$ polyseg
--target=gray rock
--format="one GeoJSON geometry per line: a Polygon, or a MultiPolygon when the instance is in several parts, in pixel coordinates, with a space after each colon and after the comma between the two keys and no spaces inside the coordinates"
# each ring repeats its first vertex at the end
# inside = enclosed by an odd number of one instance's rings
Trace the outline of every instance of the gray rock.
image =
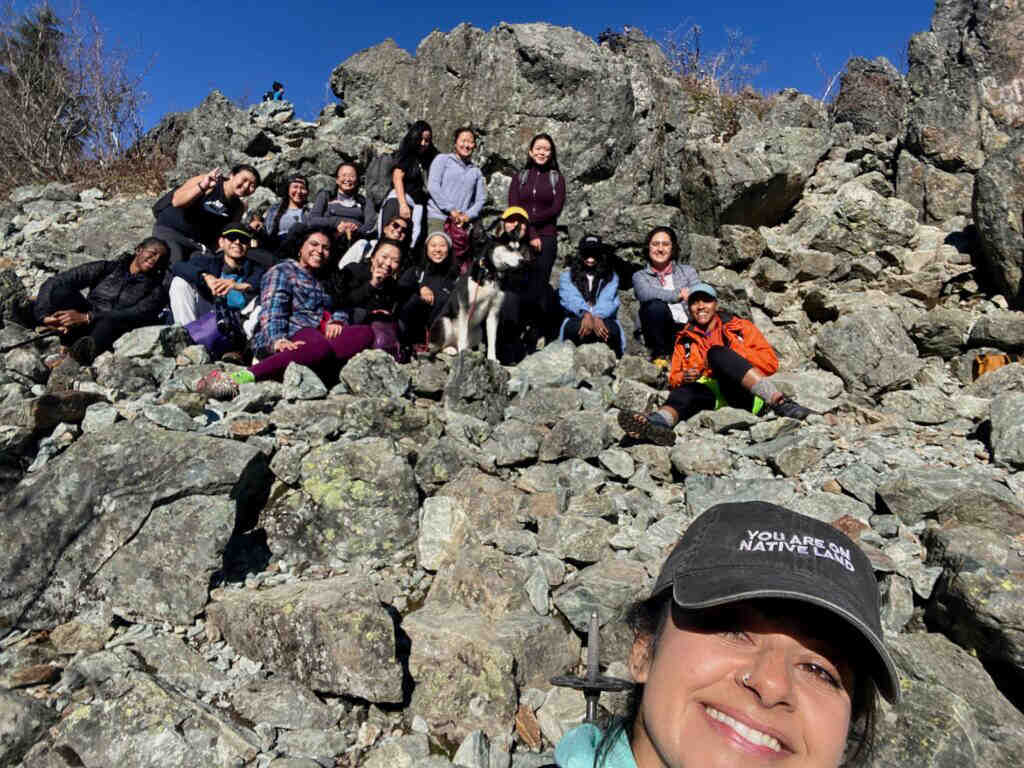
{"type": "Polygon", "coordinates": [[[505,421],[496,427],[489,442],[482,447],[484,451],[495,455],[496,466],[510,466],[535,461],[538,457],[541,445],[547,433],[546,429],[518,421],[505,421]]]}
{"type": "Polygon", "coordinates": [[[904,78],[886,58],[880,57],[872,61],[855,56],[848,61],[841,77],[839,91],[833,106],[833,118],[837,123],[850,122],[857,133],[864,134],[878,133],[888,138],[902,136],[906,109],[910,93],[904,78]]]}
{"type": "Polygon", "coordinates": [[[586,344],[576,347],[574,354],[574,366],[582,377],[586,378],[610,373],[615,367],[617,361],[615,353],[611,348],[604,344],[595,343],[593,344],[586,344]]]}
{"type": "Polygon", "coordinates": [[[426,605],[436,609],[455,606],[497,619],[510,612],[524,612],[530,609],[525,583],[529,575],[524,560],[508,556],[492,547],[479,544],[473,544],[463,547],[457,552],[451,564],[436,575],[427,598],[426,605]]]}
{"type": "Polygon", "coordinates": [[[693,474],[708,475],[727,475],[732,471],[733,461],[730,452],[716,442],[705,440],[689,440],[676,443],[670,454],[672,465],[678,473],[684,476],[693,474]]]}
{"type": "Polygon", "coordinates": [[[1024,139],[1018,137],[1016,141],[989,155],[977,175],[972,213],[978,229],[979,253],[979,265],[983,276],[997,292],[1004,294],[1015,306],[1019,306],[1021,282],[1024,277],[1024,260],[1021,255],[1024,250],[1024,227],[1022,223],[1022,201],[1024,197],[1024,172],[1019,165],[1019,158],[1024,148],[1024,139]]]}
{"type": "Polygon", "coordinates": [[[18,765],[28,749],[41,738],[46,730],[57,718],[56,714],[40,701],[12,691],[0,691],[0,764],[13,766],[18,765]]]}
{"type": "Polygon", "coordinates": [[[501,739],[513,721],[517,707],[516,686],[545,686],[552,675],[561,674],[579,659],[580,641],[555,618],[523,613],[508,614],[498,619],[484,617],[473,611],[426,607],[405,617],[401,625],[412,641],[408,668],[416,682],[411,705],[412,711],[426,719],[433,733],[442,733],[454,740],[461,740],[474,730],[482,730],[492,741],[501,739]]]}
{"type": "Polygon", "coordinates": [[[192,418],[180,408],[174,405],[147,405],[142,409],[142,413],[145,418],[157,425],[172,430],[186,432],[195,430],[198,426],[192,418]]]}
{"type": "Polygon", "coordinates": [[[608,544],[609,540],[614,533],[615,527],[603,519],[590,517],[577,517],[568,515],[540,520],[538,531],[538,546],[543,550],[555,555],[560,558],[585,563],[593,563],[609,555],[608,544]]]}
{"type": "Polygon", "coordinates": [[[424,500],[419,519],[419,534],[417,540],[417,561],[420,567],[427,570],[436,571],[455,560],[458,552],[458,546],[464,540],[467,517],[458,501],[448,496],[434,496],[424,500]]]}
{"type": "Polygon", "coordinates": [[[276,680],[256,681],[230,693],[229,698],[235,710],[251,722],[268,724],[278,728],[327,730],[334,726],[337,719],[329,707],[322,702],[307,688],[285,679],[276,680]]]}
{"type": "Polygon", "coordinates": [[[403,397],[411,386],[411,378],[408,372],[396,362],[392,356],[383,350],[367,350],[360,353],[346,363],[341,372],[341,380],[347,384],[351,392],[358,395],[393,397],[403,397]]]}
{"type": "MultiPolygon", "coordinates": [[[[576,381],[575,361],[578,349],[571,342],[563,341],[546,345],[542,350],[525,358],[520,364],[513,369],[510,387],[512,391],[522,393],[535,388],[572,386],[576,381]]],[[[603,361],[607,362],[606,356],[602,353],[598,353],[603,361]]],[[[596,354],[588,351],[584,355],[596,354]]],[[[603,372],[598,369],[595,374],[603,372]]],[[[599,367],[605,367],[602,362],[599,367]]]]}
{"type": "Polygon", "coordinates": [[[161,353],[163,348],[160,342],[160,335],[165,330],[165,326],[146,326],[129,331],[117,339],[114,344],[114,351],[116,355],[127,357],[149,357],[161,353]]]}
{"type": "Polygon", "coordinates": [[[428,759],[430,747],[426,734],[408,734],[387,740],[372,750],[363,763],[368,768],[417,768],[428,759]]]}
{"type": "Polygon", "coordinates": [[[315,690],[360,697],[375,702],[401,702],[402,669],[395,658],[395,639],[392,621],[374,590],[360,576],[339,576],[324,581],[301,584],[289,584],[255,592],[234,593],[207,608],[207,621],[219,630],[233,647],[251,658],[260,660],[274,671],[302,683],[315,690]]]}
{"type": "Polygon", "coordinates": [[[225,674],[211,665],[201,656],[173,635],[160,635],[147,638],[135,644],[136,650],[157,677],[167,681],[183,690],[197,690],[202,692],[217,693],[227,690],[230,685],[225,674]]]}
{"type": "Polygon", "coordinates": [[[962,522],[996,527],[1009,526],[1015,520],[1024,522],[1024,506],[1010,490],[976,470],[935,467],[921,467],[901,470],[877,488],[878,496],[887,511],[897,516],[903,524],[912,525],[928,518],[938,518],[941,511],[943,520],[953,518],[962,522]]]}
{"type": "Polygon", "coordinates": [[[909,421],[924,425],[933,425],[942,424],[956,417],[957,413],[955,402],[936,387],[920,387],[914,389],[885,393],[881,399],[882,409],[897,413],[909,421]]]}
{"type": "MultiPolygon", "coordinates": [[[[50,471],[26,478],[0,501],[0,517],[10,522],[2,535],[11,545],[0,558],[0,571],[3,575],[0,626],[11,626],[14,622],[50,624],[70,618],[89,578],[147,527],[153,509],[164,499],[234,494],[236,509],[249,515],[251,505],[267,486],[266,459],[252,446],[122,422],[107,429],[83,436],[53,462],[50,471]],[[17,521],[30,518],[36,522],[32,527],[21,526],[17,521]]],[[[194,540],[187,546],[181,537],[192,537],[192,532],[179,527],[175,535],[181,539],[173,551],[164,549],[163,556],[170,559],[194,548],[194,540]]]]}
{"type": "Polygon", "coordinates": [[[542,706],[538,709],[536,714],[538,723],[545,738],[552,744],[557,744],[568,731],[582,723],[586,715],[586,701],[581,691],[563,687],[553,687],[548,693],[542,706]]]}
{"type": "Polygon", "coordinates": [[[819,432],[797,431],[760,444],[747,451],[747,455],[755,455],[765,458],[771,466],[784,476],[791,477],[799,475],[817,464],[834,449],[832,440],[825,434],[819,432]]]}
{"type": "Polygon", "coordinates": [[[566,458],[579,458],[583,459],[594,458],[611,442],[608,425],[601,412],[587,411],[569,413],[557,422],[541,443],[538,458],[542,461],[554,461],[566,458]]]}
{"type": "Polygon", "coordinates": [[[635,411],[646,413],[656,409],[663,401],[664,395],[654,388],[641,382],[630,379],[619,378],[615,387],[615,397],[612,404],[619,409],[635,411]]]}
{"type": "Polygon", "coordinates": [[[285,400],[316,400],[326,397],[328,390],[320,378],[308,367],[293,363],[286,368],[283,378],[283,386],[282,395],[285,400]]]}
{"type": "Polygon", "coordinates": [[[602,465],[612,474],[622,478],[628,478],[635,472],[635,465],[632,457],[628,452],[621,449],[613,447],[600,452],[598,455],[598,459],[602,465]]]}
{"type": "Polygon", "coordinates": [[[882,596],[881,617],[883,629],[890,635],[896,635],[901,633],[911,619],[914,611],[913,598],[913,590],[911,582],[906,578],[897,574],[888,574],[881,580],[882,596]]]}
{"type": "Polygon", "coordinates": [[[609,558],[580,570],[575,580],[560,587],[553,595],[553,600],[557,608],[569,621],[578,632],[588,631],[591,612],[597,612],[601,626],[621,618],[623,609],[645,593],[648,577],[644,568],[639,562],[609,558]]]}
{"type": "Polygon", "coordinates": [[[453,361],[444,393],[443,403],[446,410],[467,414],[483,420],[491,424],[496,424],[501,421],[507,401],[507,388],[509,375],[500,365],[481,356],[471,353],[461,353],[453,361]]]}
{"type": "Polygon", "coordinates": [[[816,345],[816,360],[823,366],[839,375],[850,390],[862,392],[872,396],[909,385],[923,364],[917,357],[917,350],[897,316],[886,308],[871,308],[840,317],[837,321],[825,324],[819,332],[816,345]]]}
{"type": "Polygon", "coordinates": [[[37,383],[45,383],[51,372],[44,363],[38,352],[30,347],[20,347],[4,354],[3,365],[6,369],[20,374],[30,381],[37,383]]]}
{"type": "Polygon", "coordinates": [[[967,312],[951,307],[939,306],[933,308],[914,323],[910,330],[910,335],[922,355],[938,355],[947,360],[959,354],[966,343],[971,330],[972,316],[967,312]]]}
{"type": "Polygon", "coordinates": [[[994,460],[999,464],[1019,469],[1024,466],[1024,409],[1024,394],[1015,392],[997,396],[991,403],[991,441],[994,460]]]}
{"type": "Polygon", "coordinates": [[[1012,363],[996,370],[985,374],[966,387],[964,391],[966,396],[991,399],[1003,393],[1016,392],[1024,392],[1024,365],[1012,363]]]}
{"type": "Polygon", "coordinates": [[[416,482],[425,492],[430,493],[451,480],[464,468],[477,467],[487,470],[494,468],[494,457],[488,455],[465,442],[448,437],[444,437],[431,441],[422,447],[418,455],[415,473],[416,482]]]}
{"type": "Polygon", "coordinates": [[[971,347],[995,347],[1006,352],[1015,352],[1024,350],[1024,332],[1021,327],[1024,323],[1024,313],[1012,311],[996,311],[979,318],[971,330],[969,339],[971,347]]]}
{"type": "Polygon", "coordinates": [[[330,764],[349,747],[350,741],[345,733],[336,729],[332,730],[316,728],[299,728],[301,729],[283,731],[277,738],[276,748],[287,755],[297,758],[307,758],[315,761],[317,765],[330,764]]]}
{"type": "Polygon", "coordinates": [[[715,504],[730,502],[757,501],[764,501],[788,507],[797,495],[793,481],[788,480],[742,479],[727,477],[720,478],[694,474],[687,477],[685,481],[686,501],[688,510],[694,517],[715,504]]]}
{"type": "Polygon", "coordinates": [[[452,759],[452,764],[464,768],[489,768],[490,762],[490,745],[489,740],[484,732],[479,730],[469,733],[459,746],[452,759]]]}
{"type": "Polygon", "coordinates": [[[582,399],[581,394],[578,390],[566,387],[546,387],[538,389],[532,389],[518,397],[510,403],[505,413],[505,419],[514,419],[537,425],[551,426],[568,412],[580,410],[582,399]]]}
{"type": "Polygon", "coordinates": [[[81,423],[82,432],[86,434],[104,429],[114,424],[117,420],[119,416],[118,412],[114,406],[105,402],[99,402],[87,407],[81,423]]]}
{"type": "Polygon", "coordinates": [[[204,609],[212,575],[222,568],[224,551],[235,524],[236,504],[228,498],[195,495],[153,508],[144,526],[129,542],[125,543],[107,560],[93,577],[90,589],[106,596],[119,614],[129,616],[139,615],[180,624],[188,624],[204,609]]]}
{"type": "Polygon", "coordinates": [[[336,556],[345,559],[361,556],[381,556],[415,542],[419,502],[412,468],[404,457],[398,454],[392,441],[385,438],[365,438],[360,440],[336,442],[315,448],[303,458],[301,468],[301,487],[318,506],[324,524],[330,527],[336,556]]]}

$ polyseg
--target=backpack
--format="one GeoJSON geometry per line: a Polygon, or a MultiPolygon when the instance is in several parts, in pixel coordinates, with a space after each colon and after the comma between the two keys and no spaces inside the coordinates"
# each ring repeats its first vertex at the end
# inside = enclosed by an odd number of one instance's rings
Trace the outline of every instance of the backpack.
{"type": "Polygon", "coordinates": [[[364,175],[364,189],[367,199],[373,203],[375,209],[379,209],[392,187],[392,172],[395,166],[394,156],[390,154],[384,154],[374,158],[368,166],[364,175]]]}
{"type": "MultiPolygon", "coordinates": [[[[557,195],[557,183],[559,175],[558,171],[551,169],[548,173],[553,195],[557,195]]],[[[519,184],[521,188],[526,184],[528,177],[529,169],[524,169],[519,174],[519,184]]]]}

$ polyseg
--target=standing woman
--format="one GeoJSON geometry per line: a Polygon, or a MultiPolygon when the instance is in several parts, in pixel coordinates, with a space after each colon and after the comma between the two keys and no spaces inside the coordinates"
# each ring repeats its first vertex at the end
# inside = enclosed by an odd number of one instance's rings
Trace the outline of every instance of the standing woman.
{"type": "Polygon", "coordinates": [[[412,222],[413,230],[409,244],[410,248],[415,247],[419,239],[428,197],[426,189],[429,169],[438,152],[433,143],[432,127],[424,120],[416,120],[403,138],[395,155],[395,166],[392,172],[392,189],[382,207],[382,222],[392,220],[396,215],[412,222]]]}
{"type": "Polygon", "coordinates": [[[241,221],[245,207],[244,199],[252,194],[261,182],[259,173],[251,165],[240,164],[233,167],[229,176],[225,180],[219,167],[191,178],[178,187],[162,196],[152,207],[156,220],[152,235],[166,241],[170,249],[170,264],[182,260],[194,251],[215,252],[220,233],[226,223],[241,221]]]}
{"type": "Polygon", "coordinates": [[[305,231],[295,240],[298,250],[295,258],[283,261],[271,268],[262,279],[259,324],[252,340],[253,351],[262,361],[246,369],[230,374],[215,370],[196,383],[196,391],[220,399],[229,399],[238,394],[240,384],[281,377],[290,363],[313,367],[322,378],[331,380],[346,360],[373,344],[373,332],[369,327],[349,325],[348,316],[335,308],[321,278],[331,250],[331,231],[313,228],[305,231]]]}
{"type": "Polygon", "coordinates": [[[640,304],[639,315],[641,328],[646,346],[653,361],[661,367],[668,367],[672,355],[676,334],[687,321],[686,303],[691,289],[701,281],[693,266],[677,263],[679,248],[675,232],[670,227],[660,226],[651,230],[647,236],[645,245],[647,266],[633,275],[632,282],[635,295],[640,304]]]}
{"type": "Polygon", "coordinates": [[[856,761],[870,751],[874,730],[877,690],[892,704],[900,698],[898,673],[882,636],[877,582],[870,561],[857,544],[833,526],[766,502],[716,504],[693,522],[665,561],[649,598],[633,606],[626,619],[635,636],[628,662],[634,685],[626,716],[616,719],[604,733],[589,722],[567,733],[554,752],[560,768],[741,768],[764,765],[784,765],[796,768],[833,768],[856,761]],[[848,738],[853,752],[847,757],[848,738]]]}

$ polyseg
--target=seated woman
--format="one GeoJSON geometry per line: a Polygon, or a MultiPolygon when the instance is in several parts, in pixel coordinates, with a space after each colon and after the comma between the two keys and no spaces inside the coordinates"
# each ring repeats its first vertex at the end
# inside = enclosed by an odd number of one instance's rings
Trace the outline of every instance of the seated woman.
{"type": "Polygon", "coordinates": [[[408,253],[409,234],[411,226],[410,222],[397,214],[383,224],[381,235],[370,239],[359,240],[348,248],[339,261],[339,268],[343,268],[348,265],[368,260],[379,239],[389,239],[402,245],[403,255],[408,253]]]}
{"type": "Polygon", "coordinates": [[[693,266],[678,263],[678,241],[675,233],[670,227],[656,227],[649,232],[646,239],[647,266],[633,275],[632,282],[635,295],[640,304],[639,317],[645,344],[656,364],[667,367],[676,334],[687,321],[685,303],[692,287],[701,281],[693,266]]]}
{"type": "Polygon", "coordinates": [[[408,249],[414,249],[420,241],[424,215],[428,197],[426,188],[429,169],[438,152],[432,141],[432,127],[425,120],[417,120],[411,126],[401,141],[395,156],[395,166],[392,171],[392,189],[382,205],[381,221],[388,221],[397,215],[413,224],[408,249]]]}
{"type": "Polygon", "coordinates": [[[340,242],[352,242],[372,234],[376,226],[376,214],[372,202],[357,191],[359,184],[359,172],[355,165],[347,160],[338,165],[335,173],[336,188],[333,192],[326,189],[317,194],[308,218],[309,225],[334,230],[336,239],[340,238],[340,242]]]}
{"type": "Polygon", "coordinates": [[[241,221],[245,206],[244,198],[250,196],[261,183],[259,173],[251,165],[241,164],[232,168],[230,176],[225,180],[219,167],[191,178],[178,187],[162,196],[152,207],[156,219],[152,234],[166,241],[170,249],[170,263],[176,263],[196,251],[214,251],[221,231],[226,223],[241,221]]]}
{"type": "Polygon", "coordinates": [[[752,322],[719,310],[715,288],[705,283],[698,283],[690,289],[688,302],[691,318],[676,339],[669,379],[670,392],[665,406],[647,415],[631,411],[621,411],[618,418],[620,425],[629,437],[671,446],[675,441],[674,425],[702,410],[711,410],[727,405],[760,413],[765,404],[779,416],[803,420],[812,412],[782,394],[768,378],[778,370],[779,362],[775,351],[752,322]]]}
{"type": "Polygon", "coordinates": [[[353,322],[359,324],[377,321],[394,322],[399,295],[396,278],[401,262],[402,253],[400,243],[382,238],[375,246],[368,261],[350,264],[328,278],[327,287],[336,305],[346,311],[353,322]]]}
{"type": "Polygon", "coordinates": [[[425,256],[420,263],[412,266],[403,272],[397,283],[400,305],[398,312],[399,341],[408,346],[426,345],[429,331],[436,319],[443,313],[457,277],[457,271],[451,253],[451,239],[444,233],[434,233],[428,237],[425,246],[425,256]]]}
{"type": "Polygon", "coordinates": [[[169,252],[168,244],[156,237],[148,237],[137,246],[134,252],[116,260],[90,262],[54,276],[43,282],[32,311],[36,322],[59,331],[63,335],[64,352],[83,365],[89,365],[98,354],[110,349],[118,338],[129,330],[155,323],[167,300],[163,284],[169,252]],[[83,297],[82,290],[88,290],[88,295],[83,297]]]}
{"type": "Polygon", "coordinates": [[[250,224],[260,242],[260,250],[264,251],[260,260],[266,266],[273,266],[273,256],[281,247],[289,232],[308,224],[310,209],[307,203],[309,192],[307,176],[300,174],[294,174],[285,181],[283,198],[269,207],[262,219],[254,217],[250,224]]]}
{"type": "Polygon", "coordinates": [[[616,316],[620,304],[618,296],[618,277],[609,265],[608,249],[597,235],[586,235],[580,241],[577,257],[569,267],[561,273],[559,284],[559,297],[561,306],[568,315],[561,326],[559,340],[571,340],[577,345],[596,342],[606,343],[620,358],[624,352],[625,340],[616,316]]]}
{"type": "Polygon", "coordinates": [[[175,323],[185,326],[192,323],[200,316],[212,311],[215,303],[221,300],[232,308],[240,309],[249,303],[258,293],[260,284],[265,271],[264,267],[246,258],[253,234],[242,224],[227,224],[222,231],[217,252],[212,254],[196,254],[188,260],[175,263],[171,268],[172,277],[169,288],[170,306],[175,323]]]}
{"type": "MultiPolygon", "coordinates": [[[[431,164],[428,181],[429,200],[427,204],[428,232],[444,231],[446,221],[450,220],[456,226],[464,231],[479,217],[486,199],[486,186],[480,168],[472,163],[472,155],[476,147],[476,135],[472,129],[464,126],[457,129],[454,134],[454,152],[437,155],[431,164]]],[[[456,242],[456,256],[461,255],[456,242]]]]}
{"type": "Polygon", "coordinates": [[[555,749],[555,763],[562,768],[691,768],[695,766],[793,765],[802,768],[838,768],[847,756],[853,764],[870,752],[874,734],[878,691],[893,705],[900,699],[900,679],[883,637],[877,582],[869,559],[854,541],[833,526],[769,503],[757,501],[714,505],[692,522],[665,561],[648,599],[634,604],[625,617],[634,635],[628,663],[633,685],[624,717],[616,718],[604,732],[590,722],[567,732],[555,749]],[[782,549],[779,542],[798,542],[782,549]]]}
{"type": "Polygon", "coordinates": [[[262,280],[259,325],[252,341],[253,350],[262,360],[249,368],[230,374],[215,370],[199,381],[195,390],[218,399],[229,399],[237,395],[241,383],[280,377],[290,363],[313,367],[322,378],[330,381],[344,362],[373,344],[373,331],[369,327],[349,325],[347,314],[335,310],[320,278],[331,249],[331,231],[313,228],[301,233],[294,241],[298,250],[294,260],[285,260],[270,269],[262,280]]]}

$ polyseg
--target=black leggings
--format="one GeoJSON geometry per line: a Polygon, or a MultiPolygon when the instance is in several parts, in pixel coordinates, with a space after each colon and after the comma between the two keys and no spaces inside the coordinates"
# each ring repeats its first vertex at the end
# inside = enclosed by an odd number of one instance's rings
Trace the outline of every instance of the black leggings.
{"type": "Polygon", "coordinates": [[[573,316],[567,319],[562,330],[564,339],[571,341],[577,345],[593,343],[604,343],[611,348],[617,357],[621,357],[622,344],[620,328],[617,323],[610,321],[604,321],[609,333],[608,341],[603,341],[594,333],[589,334],[584,340],[579,337],[579,332],[581,324],[581,318],[573,316]]]}
{"type": "MultiPolygon", "coordinates": [[[[91,336],[95,342],[96,354],[109,350],[120,336],[130,330],[144,323],[101,318],[87,325],[73,326],[63,338],[61,343],[68,345],[85,336],[91,336]]],[[[92,305],[74,288],[56,286],[49,294],[49,301],[36,301],[34,307],[35,320],[41,324],[45,317],[62,310],[74,310],[85,313],[94,311],[92,305]]]]}
{"type": "Polygon", "coordinates": [[[676,323],[666,302],[656,299],[643,302],[640,306],[639,311],[640,322],[645,344],[653,357],[671,358],[675,336],[682,327],[676,323]]]}
{"type": "MultiPolygon", "coordinates": [[[[707,355],[708,364],[723,396],[728,405],[746,410],[752,409],[754,402],[754,395],[740,383],[748,371],[753,367],[751,363],[728,347],[717,346],[710,349],[707,355]]],[[[680,420],[686,420],[701,410],[714,410],[716,400],[715,395],[711,388],[700,382],[690,382],[670,391],[666,404],[678,412],[680,420]]]]}

